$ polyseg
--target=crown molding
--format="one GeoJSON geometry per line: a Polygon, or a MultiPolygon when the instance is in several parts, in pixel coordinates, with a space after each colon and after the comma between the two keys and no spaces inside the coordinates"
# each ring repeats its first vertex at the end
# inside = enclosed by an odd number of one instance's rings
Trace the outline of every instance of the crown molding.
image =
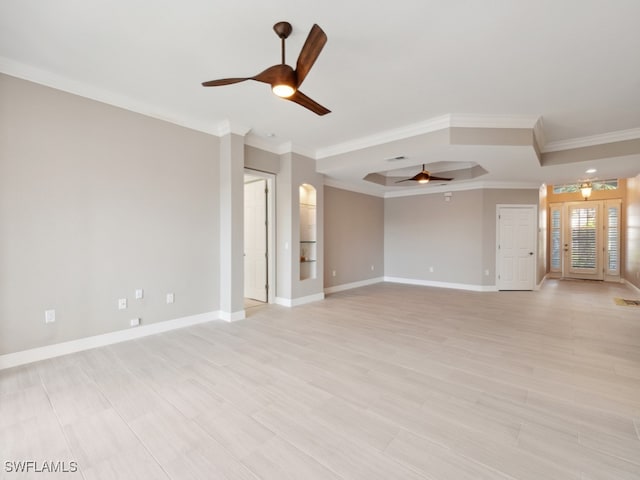
{"type": "Polygon", "coordinates": [[[544,130],[543,118],[544,117],[540,116],[533,127],[534,138],[540,151],[546,144],[546,140],[544,130]]]}
{"type": "Polygon", "coordinates": [[[233,134],[238,135],[244,137],[250,132],[251,128],[229,119],[225,119],[217,124],[216,135],[221,137],[226,135],[233,134]]]}
{"type": "Polygon", "coordinates": [[[485,128],[508,129],[533,129],[538,121],[541,117],[538,115],[521,115],[499,114],[450,114],[450,127],[469,128],[485,128]]]}
{"type": "Polygon", "coordinates": [[[304,156],[313,160],[316,160],[316,150],[312,149],[299,145],[290,142],[290,151],[299,155],[304,156]]]}
{"type": "Polygon", "coordinates": [[[447,114],[413,124],[393,129],[326,147],[317,149],[315,158],[319,160],[329,157],[408,138],[452,127],[465,128],[528,128],[533,129],[541,117],[537,115],[509,115],[477,114],[447,114]]]}
{"type": "Polygon", "coordinates": [[[163,109],[135,100],[128,96],[96,87],[38,68],[27,65],[4,57],[0,57],[0,73],[18,78],[75,95],[93,100],[140,114],[149,117],[190,129],[217,136],[218,125],[198,121],[174,111],[163,109]]]}
{"type": "Polygon", "coordinates": [[[532,189],[539,190],[540,183],[528,182],[505,182],[495,181],[491,182],[483,181],[478,181],[474,182],[467,182],[456,185],[448,185],[433,187],[429,187],[421,189],[415,187],[398,191],[386,191],[383,198],[391,198],[413,196],[444,193],[448,192],[489,189],[532,189]]]}
{"type": "Polygon", "coordinates": [[[444,115],[426,121],[398,128],[388,130],[330,146],[322,148],[316,149],[316,159],[320,160],[329,157],[353,151],[375,146],[394,141],[400,140],[414,136],[444,129],[450,127],[450,115],[444,115]]]}
{"type": "Polygon", "coordinates": [[[546,145],[542,150],[543,153],[547,153],[566,150],[581,148],[605,144],[633,140],[640,139],[640,128],[633,129],[623,130],[588,136],[552,142],[546,145]]]}

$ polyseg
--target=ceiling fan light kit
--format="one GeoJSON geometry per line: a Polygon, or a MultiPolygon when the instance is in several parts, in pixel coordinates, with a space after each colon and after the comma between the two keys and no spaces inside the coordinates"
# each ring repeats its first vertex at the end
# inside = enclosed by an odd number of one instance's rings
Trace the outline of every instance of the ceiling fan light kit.
{"type": "Polygon", "coordinates": [[[442,181],[450,181],[454,179],[450,178],[447,178],[434,176],[429,173],[426,169],[424,164],[422,164],[422,171],[410,178],[400,180],[394,183],[400,183],[408,181],[414,181],[420,184],[428,184],[431,180],[442,181]]]}
{"type": "Polygon", "coordinates": [[[298,57],[295,70],[285,63],[285,41],[292,32],[292,27],[290,23],[282,21],[275,24],[273,29],[281,40],[281,63],[270,67],[253,77],[243,77],[227,78],[203,82],[204,87],[229,85],[249,80],[254,80],[271,85],[273,93],[279,97],[296,103],[312,111],[318,115],[324,115],[331,112],[327,108],[322,106],[299,91],[299,88],[317,59],[327,41],[326,33],[316,24],[313,25],[298,57]]]}

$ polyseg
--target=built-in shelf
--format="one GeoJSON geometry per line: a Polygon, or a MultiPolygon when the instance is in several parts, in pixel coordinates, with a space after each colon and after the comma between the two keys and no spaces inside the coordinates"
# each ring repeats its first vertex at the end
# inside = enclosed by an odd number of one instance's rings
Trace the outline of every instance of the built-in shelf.
{"type": "Polygon", "coordinates": [[[316,221],[317,215],[316,208],[316,190],[312,185],[306,184],[302,184],[299,188],[300,198],[299,202],[300,220],[300,240],[299,244],[300,252],[300,280],[315,279],[317,274],[316,266],[317,258],[316,221]]]}

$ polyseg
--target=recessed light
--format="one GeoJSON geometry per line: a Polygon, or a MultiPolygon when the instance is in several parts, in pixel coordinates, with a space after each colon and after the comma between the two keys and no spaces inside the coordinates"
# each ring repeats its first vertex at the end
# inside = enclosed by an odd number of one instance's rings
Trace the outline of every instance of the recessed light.
{"type": "Polygon", "coordinates": [[[586,173],[590,174],[598,172],[597,171],[597,169],[593,168],[591,168],[586,170],[586,173]]]}

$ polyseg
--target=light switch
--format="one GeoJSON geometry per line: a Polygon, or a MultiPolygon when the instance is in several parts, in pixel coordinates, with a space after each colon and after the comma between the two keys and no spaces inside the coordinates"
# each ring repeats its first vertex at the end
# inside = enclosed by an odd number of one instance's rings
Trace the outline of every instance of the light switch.
{"type": "Polygon", "coordinates": [[[55,310],[51,309],[53,310],[46,310],[45,313],[45,323],[51,323],[55,322],[55,310]]]}
{"type": "Polygon", "coordinates": [[[168,293],[166,296],[166,302],[167,304],[171,304],[174,303],[174,294],[172,293],[168,293]]]}
{"type": "Polygon", "coordinates": [[[135,292],[135,299],[139,300],[143,298],[144,294],[144,293],[143,289],[136,289],[135,292]]]}

